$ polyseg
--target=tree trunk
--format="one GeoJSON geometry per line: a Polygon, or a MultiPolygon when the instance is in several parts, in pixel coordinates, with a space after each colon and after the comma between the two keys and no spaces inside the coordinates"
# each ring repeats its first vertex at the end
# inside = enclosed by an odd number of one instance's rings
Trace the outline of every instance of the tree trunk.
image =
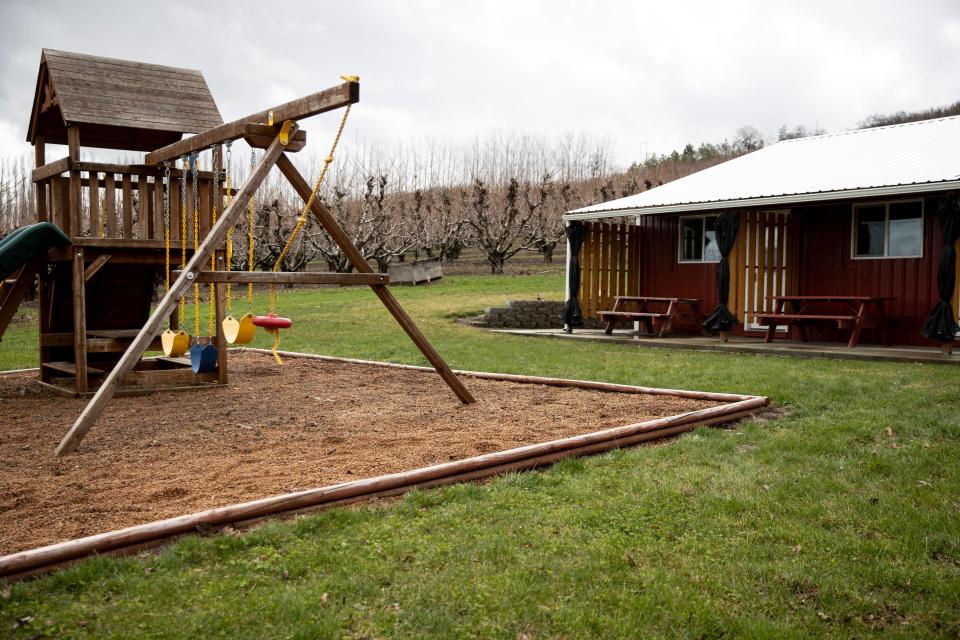
{"type": "Polygon", "coordinates": [[[551,242],[549,243],[544,243],[540,249],[543,255],[543,261],[546,263],[553,263],[553,257],[557,242],[551,242]]]}
{"type": "Polygon", "coordinates": [[[490,265],[492,274],[502,275],[504,271],[504,267],[506,259],[504,255],[500,253],[488,253],[487,258],[490,265]]]}

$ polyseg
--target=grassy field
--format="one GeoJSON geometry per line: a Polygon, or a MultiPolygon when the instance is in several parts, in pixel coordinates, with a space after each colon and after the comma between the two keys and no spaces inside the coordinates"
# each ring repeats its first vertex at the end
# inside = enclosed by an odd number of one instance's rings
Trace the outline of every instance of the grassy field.
{"type": "MultiPolygon", "coordinates": [[[[511,298],[558,297],[563,278],[545,274],[520,277],[454,277],[434,286],[396,289],[401,301],[454,367],[769,395],[784,414],[775,420],[752,420],[728,429],[701,429],[669,443],[558,464],[547,471],[506,476],[491,482],[416,493],[389,505],[335,510],[289,522],[271,523],[242,536],[189,538],[159,553],[128,559],[98,558],[42,579],[0,587],[0,633],[26,637],[475,637],[522,638],[643,637],[958,637],[960,629],[960,367],[895,363],[867,363],[660,350],[497,335],[456,325],[453,320],[511,298]]],[[[424,361],[367,290],[324,290],[285,293],[279,309],[296,320],[283,345],[291,349],[413,363],[424,361]]],[[[27,315],[0,343],[0,368],[34,365],[36,332],[27,315]]]]}

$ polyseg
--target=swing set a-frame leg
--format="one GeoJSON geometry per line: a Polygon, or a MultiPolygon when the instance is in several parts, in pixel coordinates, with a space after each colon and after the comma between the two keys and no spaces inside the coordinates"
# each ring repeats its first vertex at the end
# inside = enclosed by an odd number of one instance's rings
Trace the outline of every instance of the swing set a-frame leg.
{"type": "MultiPolygon", "coordinates": [[[[461,401],[465,404],[475,403],[474,398],[401,306],[387,286],[380,284],[370,285],[374,292],[394,318],[461,401]]],[[[374,273],[372,269],[329,211],[318,199],[313,199],[310,210],[321,225],[341,249],[356,271],[366,273],[374,273]]],[[[286,155],[281,155],[277,161],[277,166],[296,191],[305,202],[309,200],[312,190],[310,186],[286,155]]]]}
{"type": "MultiPolygon", "coordinates": [[[[209,268],[211,256],[224,241],[228,232],[236,223],[246,208],[248,201],[284,152],[285,147],[278,136],[270,145],[248,179],[210,231],[180,275],[160,301],[149,319],[67,433],[55,449],[55,455],[61,456],[74,450],[102,413],[129,373],[133,370],[169,315],[174,311],[180,297],[185,294],[199,272],[209,268]]],[[[289,133],[291,137],[298,127],[294,123],[289,133]]]]}

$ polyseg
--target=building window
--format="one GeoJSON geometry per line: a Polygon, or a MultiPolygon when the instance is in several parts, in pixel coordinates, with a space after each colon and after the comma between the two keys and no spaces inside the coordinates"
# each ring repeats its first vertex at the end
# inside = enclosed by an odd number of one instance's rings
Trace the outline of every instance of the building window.
{"type": "Polygon", "coordinates": [[[716,241],[716,226],[717,216],[698,216],[680,218],[679,262],[719,262],[721,256],[716,241]]]}
{"type": "Polygon", "coordinates": [[[855,205],[853,218],[854,230],[854,258],[885,258],[922,257],[923,217],[923,201],[918,200],[860,205],[855,205]]]}

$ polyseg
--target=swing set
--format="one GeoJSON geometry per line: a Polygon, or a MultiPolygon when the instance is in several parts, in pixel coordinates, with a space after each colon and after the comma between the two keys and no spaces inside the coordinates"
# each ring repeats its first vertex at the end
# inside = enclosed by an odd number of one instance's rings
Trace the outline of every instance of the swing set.
{"type": "MultiPolygon", "coordinates": [[[[463,404],[476,401],[400,305],[388,287],[388,276],[374,271],[317,195],[332,162],[352,105],[359,101],[359,78],[344,75],[342,84],[233,121],[199,130],[189,138],[170,140],[171,134],[144,131],[136,140],[146,152],[143,165],[109,166],[156,177],[153,182],[143,178],[141,198],[150,190],[156,198],[157,227],[162,221],[164,294],[55,450],[58,457],[74,451],[149,349],[161,347],[167,359],[189,358],[193,372],[199,376],[216,374],[221,382],[226,382],[226,344],[249,344],[258,328],[274,335],[273,354],[278,366],[283,366],[279,351],[282,330],[292,327],[292,320],[278,315],[278,285],[336,284],[369,286],[398,323],[463,404]],[[255,271],[255,193],[273,167],[277,167],[305,204],[271,271],[255,271]],[[352,273],[281,272],[282,264],[311,216],[338,246],[354,268],[352,273]],[[344,113],[322,168],[311,187],[286,154],[303,149],[307,134],[299,129],[299,120],[341,108],[344,113]],[[231,142],[244,138],[254,150],[247,180],[235,190],[231,173],[231,142]],[[246,270],[232,270],[235,231],[245,211],[247,215],[246,270]],[[253,284],[269,284],[269,303],[265,314],[254,314],[253,284]],[[200,285],[210,284],[207,336],[201,336],[200,285]],[[234,314],[232,285],[247,285],[247,310],[238,317],[234,314]],[[185,330],[187,300],[192,291],[194,319],[192,335],[185,330]],[[204,178],[216,194],[209,197],[209,216],[201,205],[204,178]],[[174,222],[179,230],[179,266],[173,270],[174,222]],[[210,150],[212,173],[200,170],[200,153],[210,150]],[[188,229],[192,226],[192,251],[188,252],[188,229]],[[220,166],[225,144],[227,161],[223,171],[220,166]],[[178,198],[179,217],[171,212],[178,198]],[[226,288],[225,305],[221,306],[223,284],[226,288]],[[258,160],[254,157],[255,149],[264,149],[258,160]],[[226,205],[218,211],[225,190],[226,205]]],[[[117,255],[136,242],[118,242],[104,236],[102,219],[94,228],[91,196],[91,228],[102,230],[94,240],[66,232],[78,246],[102,247],[114,242],[117,255]]],[[[79,175],[83,162],[67,160],[38,167],[33,176],[59,180],[57,169],[79,175]]],[[[86,348],[75,338],[77,389],[87,389],[86,348]]],[[[80,249],[73,258],[75,284],[77,271],[88,279],[111,258],[98,258],[87,268],[80,249]]],[[[119,65],[147,65],[44,50],[44,55],[55,61],[54,54],[119,65]]],[[[187,71],[164,67],[168,79],[176,70],[189,82],[197,81],[187,71]]],[[[97,202],[107,214],[113,195],[97,202]]],[[[76,327],[84,327],[84,314],[75,310],[76,327]]],[[[84,288],[81,281],[79,297],[82,303],[84,288]]],[[[107,237],[117,231],[107,228],[107,237]]],[[[112,219],[104,215],[108,228],[112,219]]]]}

